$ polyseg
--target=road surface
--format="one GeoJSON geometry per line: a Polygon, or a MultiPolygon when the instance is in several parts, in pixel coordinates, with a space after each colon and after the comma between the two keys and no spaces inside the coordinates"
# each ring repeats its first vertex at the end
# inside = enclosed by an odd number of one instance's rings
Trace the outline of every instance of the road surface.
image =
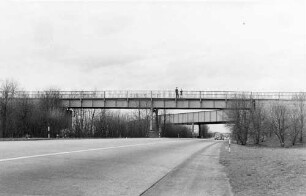
{"type": "Polygon", "coordinates": [[[84,195],[183,195],[232,195],[228,180],[219,163],[219,151],[222,143],[211,140],[189,139],[163,139],[144,138],[140,139],[103,139],[59,140],[25,141],[0,141],[0,195],[84,195]]]}

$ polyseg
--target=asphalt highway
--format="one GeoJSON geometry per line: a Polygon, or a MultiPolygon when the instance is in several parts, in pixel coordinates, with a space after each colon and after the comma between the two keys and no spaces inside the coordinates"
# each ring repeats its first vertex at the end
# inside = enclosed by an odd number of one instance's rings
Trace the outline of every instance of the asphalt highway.
{"type": "Polygon", "coordinates": [[[232,195],[228,181],[222,167],[219,163],[219,153],[222,143],[211,140],[191,139],[155,139],[148,138],[144,139],[101,139],[23,141],[0,141],[0,195],[69,195],[73,196],[80,195],[180,195],[232,195]]]}

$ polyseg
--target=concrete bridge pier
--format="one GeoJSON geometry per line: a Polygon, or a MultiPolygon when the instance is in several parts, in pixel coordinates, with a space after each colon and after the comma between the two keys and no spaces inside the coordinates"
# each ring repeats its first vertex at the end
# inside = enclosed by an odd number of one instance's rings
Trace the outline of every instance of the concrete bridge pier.
{"type": "Polygon", "coordinates": [[[154,110],[155,116],[155,129],[156,127],[155,131],[157,134],[159,138],[161,133],[160,133],[159,118],[158,113],[158,109],[156,109],[154,110]]]}
{"type": "Polygon", "coordinates": [[[72,126],[73,121],[72,120],[73,116],[72,115],[73,111],[69,109],[66,109],[65,118],[66,116],[67,127],[70,131],[71,130],[73,125],[72,126]]]}
{"type": "Polygon", "coordinates": [[[194,123],[192,123],[192,137],[194,137],[194,123]]]}
{"type": "Polygon", "coordinates": [[[153,108],[151,108],[150,111],[150,130],[148,131],[153,132],[153,108]]]}
{"type": "Polygon", "coordinates": [[[201,124],[198,124],[199,132],[199,138],[203,138],[203,134],[201,128],[201,124]]]}
{"type": "Polygon", "coordinates": [[[158,114],[158,109],[154,108],[151,108],[150,113],[150,128],[148,137],[152,138],[159,137],[160,135],[158,114]],[[155,114],[155,124],[154,121],[154,112],[155,114]]]}

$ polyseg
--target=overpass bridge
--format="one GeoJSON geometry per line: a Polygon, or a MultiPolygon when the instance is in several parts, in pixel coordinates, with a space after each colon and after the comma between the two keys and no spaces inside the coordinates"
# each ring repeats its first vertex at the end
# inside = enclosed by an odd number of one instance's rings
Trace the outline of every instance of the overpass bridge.
{"type": "Polygon", "coordinates": [[[159,115],[159,120],[160,122],[173,124],[180,125],[192,125],[192,133],[194,133],[194,125],[198,125],[199,134],[199,138],[203,136],[203,133],[201,129],[201,125],[204,124],[225,124],[230,122],[225,111],[226,110],[213,110],[211,111],[190,112],[186,113],[169,114],[159,115]]]}
{"type": "MultiPolygon", "coordinates": [[[[154,112],[158,117],[158,109],[185,109],[208,110],[219,110],[230,109],[230,102],[243,98],[250,101],[246,109],[250,108],[252,103],[251,101],[264,101],[264,102],[277,100],[290,101],[302,93],[288,92],[260,92],[238,91],[185,91],[181,94],[177,95],[174,90],[172,91],[144,91],[52,91],[48,92],[42,91],[19,91],[14,94],[14,97],[19,98],[41,99],[47,95],[59,99],[61,106],[67,109],[79,109],[83,108],[90,109],[150,109],[150,129],[153,133],[153,128],[154,112]]],[[[216,124],[219,119],[219,111],[216,111],[216,124]]],[[[206,116],[209,114],[203,113],[198,114],[199,118],[203,115],[206,116]]],[[[208,115],[215,116],[213,112],[208,115]]],[[[181,117],[172,117],[176,119],[181,117]]],[[[223,122],[221,119],[219,123],[223,122]]]]}
{"type": "MultiPolygon", "coordinates": [[[[251,99],[259,101],[287,100],[291,100],[300,93],[288,92],[257,92],[235,91],[184,91],[182,95],[177,96],[174,91],[54,91],[61,102],[61,105],[66,108],[111,109],[190,109],[229,109],[229,105],[230,101],[240,99],[243,97],[246,99],[251,99]]],[[[39,91],[18,91],[15,96],[23,98],[26,96],[33,99],[37,98],[38,99],[43,97],[47,92],[39,91]]]]}
{"type": "Polygon", "coordinates": [[[226,112],[223,110],[214,110],[212,111],[189,112],[185,113],[169,114],[159,115],[159,121],[164,122],[172,124],[176,124],[180,125],[181,124],[185,124],[190,125],[195,124],[199,125],[200,124],[225,124],[229,122],[230,122],[227,117],[226,112]]]}

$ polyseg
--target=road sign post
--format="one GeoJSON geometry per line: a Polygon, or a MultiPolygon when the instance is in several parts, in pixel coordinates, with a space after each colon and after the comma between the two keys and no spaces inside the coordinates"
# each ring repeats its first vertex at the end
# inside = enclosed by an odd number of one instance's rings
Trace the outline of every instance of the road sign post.
{"type": "Polygon", "coordinates": [[[228,151],[230,152],[231,151],[230,148],[231,142],[231,138],[229,138],[229,144],[228,142],[229,147],[228,145],[228,151]]]}
{"type": "Polygon", "coordinates": [[[48,137],[50,140],[50,126],[48,126],[48,137]]]}

